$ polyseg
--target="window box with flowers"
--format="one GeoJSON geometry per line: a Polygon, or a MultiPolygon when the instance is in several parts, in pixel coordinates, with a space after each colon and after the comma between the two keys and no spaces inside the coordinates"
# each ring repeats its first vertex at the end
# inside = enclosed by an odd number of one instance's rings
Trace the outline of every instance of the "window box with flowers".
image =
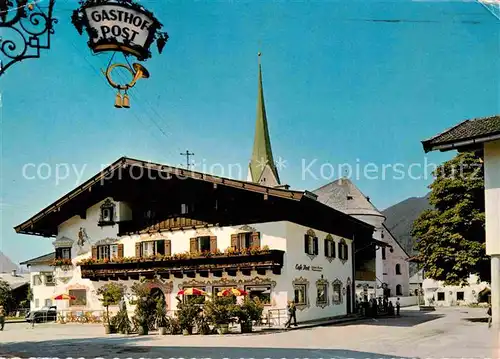
{"type": "Polygon", "coordinates": [[[71,259],[54,259],[51,264],[51,266],[56,267],[58,267],[65,271],[71,269],[73,265],[71,259]]]}

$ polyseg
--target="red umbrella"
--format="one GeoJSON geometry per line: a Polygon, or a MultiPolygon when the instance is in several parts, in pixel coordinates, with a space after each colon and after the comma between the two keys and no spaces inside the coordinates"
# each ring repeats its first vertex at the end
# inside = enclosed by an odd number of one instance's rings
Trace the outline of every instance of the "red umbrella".
{"type": "Polygon", "coordinates": [[[207,295],[207,292],[203,291],[203,290],[195,288],[186,288],[188,289],[181,290],[176,294],[181,295],[191,295],[198,296],[207,295]]]}
{"type": "Polygon", "coordinates": [[[76,297],[71,295],[65,294],[61,294],[59,295],[54,297],[53,299],[56,300],[75,300],[76,298],[76,297]]]}
{"type": "Polygon", "coordinates": [[[248,293],[246,291],[236,288],[232,288],[228,289],[225,289],[217,293],[219,294],[216,295],[221,296],[246,296],[248,293]]]}

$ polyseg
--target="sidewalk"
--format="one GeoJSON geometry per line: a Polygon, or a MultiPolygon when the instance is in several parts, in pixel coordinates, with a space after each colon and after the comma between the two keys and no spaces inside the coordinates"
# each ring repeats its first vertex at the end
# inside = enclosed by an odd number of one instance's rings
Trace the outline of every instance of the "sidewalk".
{"type": "Polygon", "coordinates": [[[345,323],[366,320],[371,318],[368,318],[356,315],[351,315],[351,316],[335,318],[313,321],[302,323],[298,323],[297,327],[292,325],[290,328],[285,328],[284,325],[280,326],[270,327],[265,326],[261,327],[255,327],[254,330],[255,333],[262,332],[278,332],[303,329],[318,327],[321,326],[328,326],[345,323]]]}

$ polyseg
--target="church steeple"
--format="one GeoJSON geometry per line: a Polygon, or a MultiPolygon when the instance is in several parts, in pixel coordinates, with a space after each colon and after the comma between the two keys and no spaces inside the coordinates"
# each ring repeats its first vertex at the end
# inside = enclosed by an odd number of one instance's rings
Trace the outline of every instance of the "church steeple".
{"type": "Polygon", "coordinates": [[[253,149],[252,156],[249,166],[249,173],[248,180],[252,182],[272,187],[279,186],[280,182],[277,170],[273,158],[270,138],[265,107],[262,80],[262,72],[260,59],[261,53],[259,52],[258,56],[259,60],[258,69],[258,92],[257,103],[256,126],[253,149]]]}

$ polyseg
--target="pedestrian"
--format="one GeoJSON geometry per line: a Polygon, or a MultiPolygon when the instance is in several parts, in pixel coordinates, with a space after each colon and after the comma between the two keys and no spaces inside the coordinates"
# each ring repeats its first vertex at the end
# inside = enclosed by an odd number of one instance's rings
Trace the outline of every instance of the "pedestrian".
{"type": "Polygon", "coordinates": [[[491,328],[492,324],[492,308],[490,303],[488,306],[487,314],[488,316],[488,328],[491,328]]]}
{"type": "Polygon", "coordinates": [[[389,300],[388,305],[388,313],[390,316],[394,316],[394,307],[391,300],[390,302],[389,300]]]}
{"type": "Polygon", "coordinates": [[[3,331],[5,324],[5,314],[4,307],[2,306],[0,306],[0,331],[3,331]]]}
{"type": "Polygon", "coordinates": [[[400,316],[400,299],[398,296],[396,303],[396,315],[399,316],[400,316]]]}
{"type": "Polygon", "coordinates": [[[290,328],[291,326],[292,318],[294,322],[294,326],[297,326],[296,313],[296,307],[294,301],[289,301],[287,306],[288,316],[288,320],[285,325],[286,328],[290,328]]]}

